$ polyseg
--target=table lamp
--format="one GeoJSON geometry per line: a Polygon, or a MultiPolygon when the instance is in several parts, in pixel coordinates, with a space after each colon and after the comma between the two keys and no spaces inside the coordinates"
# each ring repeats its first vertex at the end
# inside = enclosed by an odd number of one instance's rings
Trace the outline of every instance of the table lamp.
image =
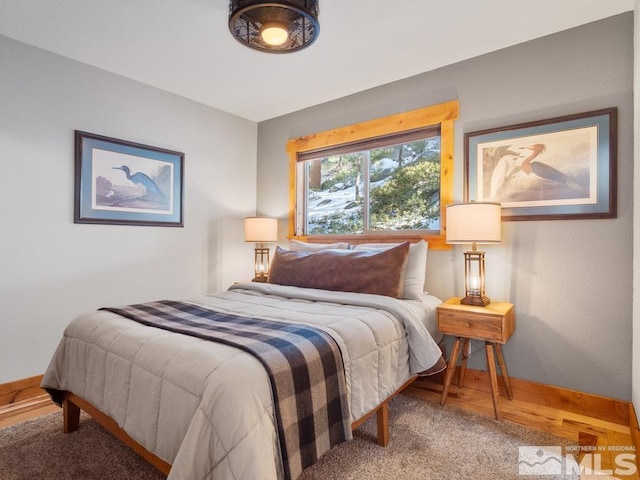
{"type": "Polygon", "coordinates": [[[277,219],[264,217],[249,217],[245,219],[245,242],[255,242],[255,277],[252,281],[259,282],[266,282],[269,269],[269,247],[265,246],[265,243],[273,242],[277,242],[277,219]]]}
{"type": "Polygon", "coordinates": [[[485,263],[484,258],[485,252],[477,249],[477,244],[493,244],[500,243],[501,237],[501,204],[492,202],[467,202],[448,205],[446,209],[446,242],[450,244],[472,244],[472,249],[464,252],[465,262],[465,297],[461,300],[461,304],[481,306],[487,306],[491,300],[485,294],[485,263]]]}

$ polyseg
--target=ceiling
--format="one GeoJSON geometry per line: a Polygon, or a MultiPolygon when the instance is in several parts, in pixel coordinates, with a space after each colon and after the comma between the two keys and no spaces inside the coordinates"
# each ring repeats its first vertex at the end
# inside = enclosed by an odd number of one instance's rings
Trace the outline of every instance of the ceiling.
{"type": "Polygon", "coordinates": [[[227,28],[228,2],[223,0],[0,0],[0,34],[156,87],[257,122],[272,118],[502,48],[634,9],[635,0],[450,0],[442,1],[412,0],[320,0],[320,36],[312,46],[297,53],[278,55],[256,52],[242,45],[232,38],[227,28]]]}

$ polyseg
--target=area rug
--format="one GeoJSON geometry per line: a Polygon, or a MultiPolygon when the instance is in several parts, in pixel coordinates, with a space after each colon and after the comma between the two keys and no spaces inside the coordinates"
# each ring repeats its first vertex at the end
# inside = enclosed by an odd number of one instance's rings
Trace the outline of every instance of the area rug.
{"type": "MultiPolygon", "coordinates": [[[[376,418],[371,418],[354,433],[354,440],[340,445],[328,453],[315,465],[305,470],[299,480],[392,480],[529,479],[578,479],[578,476],[520,476],[519,471],[519,447],[559,446],[566,447],[570,442],[552,435],[467,412],[452,406],[441,406],[436,403],[400,394],[390,402],[391,441],[386,449],[375,444],[376,418]]],[[[161,480],[165,477],[122,444],[86,415],[82,414],[80,427],[76,432],[66,435],[62,433],[62,413],[57,412],[0,430],[0,480],[54,479],[95,480],[161,480]]]]}

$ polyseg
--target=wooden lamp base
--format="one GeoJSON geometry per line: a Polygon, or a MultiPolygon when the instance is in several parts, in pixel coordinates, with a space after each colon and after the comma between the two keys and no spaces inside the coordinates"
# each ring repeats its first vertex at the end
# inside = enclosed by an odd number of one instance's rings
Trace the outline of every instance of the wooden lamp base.
{"type": "Polygon", "coordinates": [[[490,302],[490,298],[484,295],[478,296],[466,296],[461,299],[460,303],[465,305],[482,306],[487,306],[490,302]]]}

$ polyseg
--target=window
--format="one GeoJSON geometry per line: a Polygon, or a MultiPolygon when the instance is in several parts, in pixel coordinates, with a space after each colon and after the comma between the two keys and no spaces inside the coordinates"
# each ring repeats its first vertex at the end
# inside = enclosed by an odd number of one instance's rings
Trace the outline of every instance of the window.
{"type": "Polygon", "coordinates": [[[335,235],[414,230],[440,232],[440,128],[412,132],[404,138],[387,137],[353,145],[346,145],[323,152],[300,156],[299,160],[302,164],[302,180],[305,206],[302,210],[303,221],[301,226],[305,235],[335,235]]]}
{"type": "Polygon", "coordinates": [[[290,158],[291,192],[290,238],[299,238],[311,241],[328,242],[345,239],[353,243],[374,241],[379,242],[423,238],[430,242],[430,248],[444,248],[444,207],[452,201],[453,143],[453,121],[458,117],[458,101],[442,104],[290,140],[287,145],[290,158]]]}

